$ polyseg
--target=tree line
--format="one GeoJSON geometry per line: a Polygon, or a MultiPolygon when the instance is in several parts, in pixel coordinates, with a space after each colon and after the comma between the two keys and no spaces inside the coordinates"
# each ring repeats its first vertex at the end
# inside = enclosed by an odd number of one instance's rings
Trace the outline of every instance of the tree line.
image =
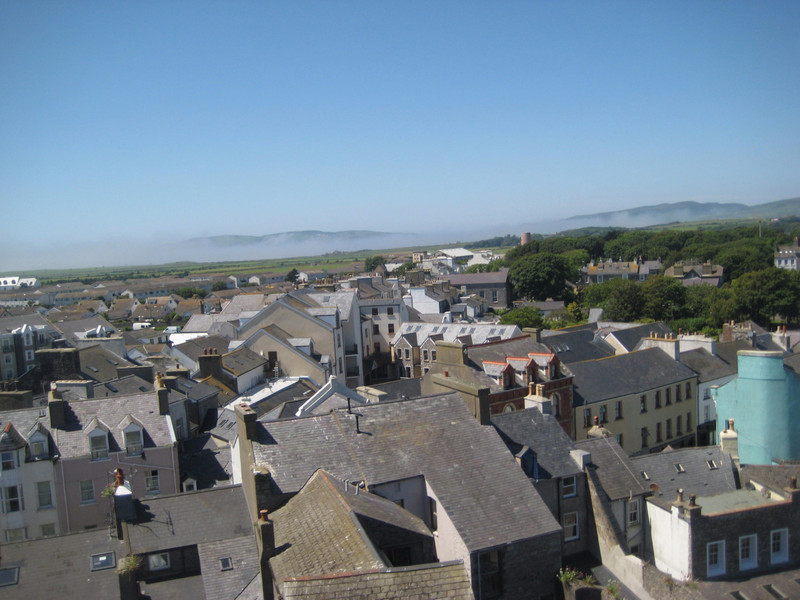
{"type": "MultiPolygon", "coordinates": [[[[503,259],[474,270],[494,270],[506,266],[517,297],[534,300],[555,299],[564,300],[569,309],[553,316],[562,325],[580,321],[590,308],[602,307],[605,319],[622,321],[663,320],[676,329],[716,332],[725,321],[751,319],[764,327],[776,321],[795,325],[800,317],[800,277],[798,273],[774,267],[774,251],[778,245],[790,245],[800,231],[794,218],[789,223],[781,221],[765,225],[741,226],[724,229],[666,230],[613,230],[603,235],[560,236],[534,240],[510,250],[503,259]],[[710,263],[724,267],[723,287],[703,285],[686,287],[678,280],[659,275],[651,276],[641,283],[623,279],[612,279],[604,283],[587,286],[580,285],[580,269],[591,260],[608,261],[661,260],[664,270],[678,262],[710,263]]],[[[523,319],[528,326],[536,319],[527,310],[523,319]]],[[[505,316],[505,320],[514,318],[513,312],[505,316]]]]}

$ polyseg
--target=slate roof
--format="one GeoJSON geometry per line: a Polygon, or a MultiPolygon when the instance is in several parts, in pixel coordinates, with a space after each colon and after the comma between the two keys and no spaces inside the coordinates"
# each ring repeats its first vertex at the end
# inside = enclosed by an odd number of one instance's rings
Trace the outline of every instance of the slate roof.
{"type": "Polygon", "coordinates": [[[474,596],[462,562],[452,562],[381,570],[358,573],[347,573],[339,576],[320,578],[303,578],[285,582],[282,596],[283,600],[327,600],[331,598],[413,598],[417,600],[436,600],[440,599],[473,600],[474,596]]]}
{"type": "Polygon", "coordinates": [[[737,365],[728,363],[720,357],[710,354],[705,348],[697,348],[695,349],[680,353],[680,361],[698,374],[698,380],[701,384],[737,374],[737,365]]]}
{"type": "Polygon", "coordinates": [[[492,272],[455,274],[443,277],[450,282],[451,286],[476,286],[494,284],[504,284],[508,282],[508,269],[504,269],[492,272]]]}
{"type": "Polygon", "coordinates": [[[14,543],[4,543],[2,549],[2,568],[19,567],[18,584],[0,587],[3,600],[28,600],[36,598],[120,598],[119,578],[116,568],[91,571],[91,555],[115,551],[115,564],[126,554],[123,543],[110,539],[107,529],[101,528],[96,530],[14,543]]]}
{"type": "Polygon", "coordinates": [[[49,328],[53,326],[45,318],[37,312],[18,316],[12,316],[0,318],[0,332],[10,333],[26,324],[34,328],[43,327],[49,328]]]}
{"type": "MultiPolygon", "coordinates": [[[[92,397],[97,398],[102,398],[133,395],[144,393],[148,393],[152,394],[154,390],[153,384],[136,375],[128,375],[122,378],[118,378],[103,382],[91,382],[92,388],[92,397]]],[[[68,401],[85,399],[87,396],[81,396],[69,388],[59,388],[63,398],[68,401]]]]}
{"type": "Polygon", "coordinates": [[[594,360],[614,355],[614,349],[606,342],[596,335],[596,324],[590,324],[551,332],[542,332],[542,343],[555,352],[561,361],[568,364],[590,360],[594,360]]]}
{"type": "Polygon", "coordinates": [[[643,338],[647,338],[653,334],[656,334],[662,337],[666,334],[673,334],[672,329],[662,322],[655,322],[622,329],[616,329],[610,332],[606,335],[613,336],[628,352],[633,351],[643,338]]]}
{"type": "Polygon", "coordinates": [[[79,349],[79,353],[80,372],[85,378],[100,382],[106,382],[117,378],[117,368],[135,366],[133,363],[98,344],[79,349]]]}
{"type": "Polygon", "coordinates": [[[237,485],[185,493],[145,498],[137,503],[137,520],[127,524],[127,541],[130,545],[132,553],[145,553],[191,545],[237,539],[243,544],[248,544],[247,537],[252,541],[252,565],[258,571],[258,563],[253,524],[250,517],[241,485],[237,485]]]}
{"type": "Polygon", "coordinates": [[[219,486],[230,485],[233,481],[232,476],[231,449],[227,446],[220,447],[212,438],[208,432],[182,442],[179,458],[181,481],[191,477],[197,484],[197,489],[206,489],[219,486]]]}
{"type": "Polygon", "coordinates": [[[263,423],[258,441],[253,444],[256,464],[268,467],[274,487],[284,493],[297,492],[314,471],[321,468],[342,479],[359,480],[366,478],[368,484],[386,482],[422,475],[438,497],[468,549],[472,551],[558,531],[560,527],[515,461],[494,429],[482,426],[472,417],[458,392],[413,400],[370,404],[358,407],[361,434],[356,432],[355,416],[340,408],[324,415],[263,423]]]}
{"type": "Polygon", "coordinates": [[[595,469],[604,491],[611,501],[627,498],[631,495],[641,495],[650,491],[648,487],[644,485],[631,460],[612,436],[592,438],[575,442],[576,448],[591,453],[592,462],[589,468],[595,469]]]}
{"type": "Polygon", "coordinates": [[[119,331],[103,317],[97,315],[87,318],[53,323],[53,327],[60,332],[63,337],[69,340],[73,340],[82,338],[84,333],[99,328],[104,328],[112,333],[112,335],[119,335],[119,331]]]}
{"type": "Polygon", "coordinates": [[[585,405],[631,394],[635,394],[684,381],[696,377],[695,372],[688,367],[674,360],[659,348],[649,348],[599,360],[574,363],[568,365],[573,374],[575,406],[585,405]]]}
{"type": "Polygon", "coordinates": [[[491,419],[492,425],[496,428],[512,454],[517,454],[525,445],[536,453],[539,477],[543,479],[564,477],[581,473],[581,469],[571,457],[569,452],[576,447],[570,438],[552,415],[544,415],[536,407],[523,410],[494,415],[491,419]]]}
{"type": "Polygon", "coordinates": [[[524,334],[517,325],[502,325],[490,323],[472,323],[468,324],[458,323],[443,324],[423,323],[402,323],[390,344],[395,345],[401,337],[413,334],[417,335],[418,344],[422,345],[427,338],[440,333],[445,341],[452,342],[457,341],[460,336],[471,336],[472,344],[478,344],[483,343],[494,337],[505,340],[520,337],[524,334]]]}
{"type": "Polygon", "coordinates": [[[179,351],[192,360],[197,361],[199,356],[203,354],[206,349],[213,348],[220,354],[225,354],[228,350],[230,339],[217,335],[210,335],[205,337],[195,339],[184,342],[174,347],[174,349],[179,351]]]}
{"type": "Polygon", "coordinates": [[[676,499],[676,493],[679,488],[684,490],[684,498],[688,501],[689,495],[710,496],[738,489],[738,482],[735,467],[729,455],[722,452],[718,445],[708,447],[676,449],[668,448],[658,453],[631,458],[635,471],[645,486],[657,485],[658,489],[654,491],[653,498],[663,504],[668,504],[676,499]]]}
{"type": "Polygon", "coordinates": [[[67,421],[65,428],[50,428],[51,435],[63,459],[90,455],[89,434],[93,428],[93,423],[97,421],[109,427],[109,452],[125,449],[123,421],[128,414],[139,420],[144,428],[144,448],[168,446],[174,442],[168,423],[169,416],[159,414],[156,395],[152,391],[148,393],[115,398],[88,399],[68,402],[66,410],[67,421]]]}
{"type": "Polygon", "coordinates": [[[406,398],[416,398],[422,396],[421,387],[421,378],[410,378],[408,379],[401,379],[384,383],[370,385],[369,387],[388,394],[383,401],[406,398]]]}
{"type": "Polygon", "coordinates": [[[789,486],[791,477],[798,477],[800,480],[800,465],[742,465],[740,473],[740,477],[743,484],[752,480],[778,492],[789,486]]]}
{"type": "Polygon", "coordinates": [[[263,368],[267,362],[263,357],[246,347],[242,346],[234,351],[227,353],[222,356],[223,367],[237,377],[256,369],[263,368]]]}
{"type": "Polygon", "coordinates": [[[432,534],[422,520],[390,501],[366,492],[356,495],[354,486],[348,484],[346,493],[344,483],[321,470],[317,470],[296,496],[271,516],[275,530],[275,547],[285,549],[270,560],[270,568],[279,584],[286,578],[362,571],[386,567],[364,529],[357,519],[364,517],[396,526],[432,538],[432,534]]]}

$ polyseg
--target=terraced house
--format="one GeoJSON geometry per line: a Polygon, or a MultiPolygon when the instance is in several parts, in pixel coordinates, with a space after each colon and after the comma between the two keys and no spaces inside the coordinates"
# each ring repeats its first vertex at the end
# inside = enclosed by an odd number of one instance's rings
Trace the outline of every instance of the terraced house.
{"type": "Polygon", "coordinates": [[[574,396],[575,440],[587,439],[590,428],[597,422],[611,432],[628,455],[634,455],[660,451],[668,445],[675,447],[694,446],[696,442],[697,406],[697,374],[658,348],[648,348],[599,360],[574,363],[568,366],[573,374],[574,396]]]}

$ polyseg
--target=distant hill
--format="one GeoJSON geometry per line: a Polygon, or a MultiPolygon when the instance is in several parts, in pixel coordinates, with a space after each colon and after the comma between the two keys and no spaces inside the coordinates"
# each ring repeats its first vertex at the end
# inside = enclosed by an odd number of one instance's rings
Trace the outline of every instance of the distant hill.
{"type": "Polygon", "coordinates": [[[559,229],[573,229],[587,227],[643,227],[668,223],[709,221],[723,219],[728,220],[750,218],[776,218],[796,215],[800,215],[800,197],[751,206],[739,203],[691,202],[665,203],[622,210],[573,216],[553,223],[559,229]]]}
{"type": "Polygon", "coordinates": [[[263,236],[231,235],[223,235],[195,238],[187,241],[192,244],[200,244],[221,247],[234,247],[241,246],[262,245],[321,243],[328,243],[345,242],[349,244],[355,241],[368,240],[390,235],[390,233],[365,230],[350,230],[335,232],[330,232],[315,230],[305,230],[262,235],[263,236]]]}

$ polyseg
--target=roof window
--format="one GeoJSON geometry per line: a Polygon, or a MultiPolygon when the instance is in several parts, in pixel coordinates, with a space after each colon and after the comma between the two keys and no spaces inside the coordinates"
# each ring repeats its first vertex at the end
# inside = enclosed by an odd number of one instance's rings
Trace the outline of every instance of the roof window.
{"type": "Polygon", "coordinates": [[[91,555],[90,560],[90,565],[91,571],[98,571],[113,568],[116,566],[115,553],[116,552],[113,551],[104,553],[91,555]]]}
{"type": "Polygon", "coordinates": [[[684,473],[685,471],[684,467],[679,463],[674,463],[674,466],[676,470],[676,472],[680,473],[684,473]]]}

